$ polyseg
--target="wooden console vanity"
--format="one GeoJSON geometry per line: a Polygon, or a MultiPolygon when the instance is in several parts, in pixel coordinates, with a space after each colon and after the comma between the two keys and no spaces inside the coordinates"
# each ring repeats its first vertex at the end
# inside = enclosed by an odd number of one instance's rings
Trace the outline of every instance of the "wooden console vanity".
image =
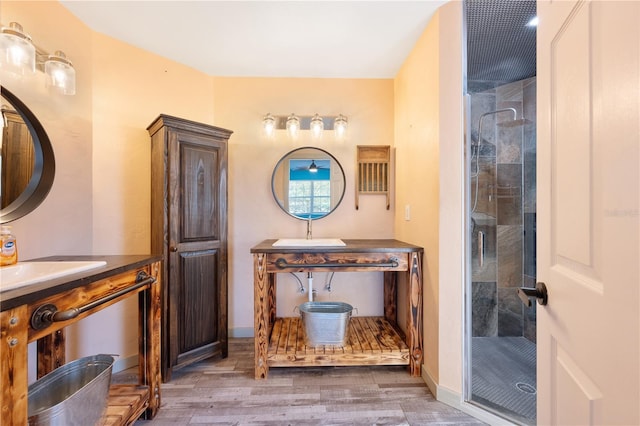
{"type": "Polygon", "coordinates": [[[337,366],[354,365],[407,365],[411,375],[419,377],[423,359],[422,340],[422,268],[423,248],[395,240],[380,239],[359,239],[355,240],[343,240],[347,246],[315,247],[273,247],[274,240],[266,240],[251,249],[254,267],[254,325],[255,347],[255,379],[267,379],[269,367],[337,366]],[[297,318],[277,318],[276,313],[276,286],[278,273],[321,271],[349,272],[368,271],[381,271],[384,275],[384,317],[351,317],[348,342],[345,346],[326,346],[307,347],[302,340],[301,321],[297,318]],[[398,287],[405,291],[406,317],[399,320],[397,309],[398,287]],[[403,320],[405,333],[399,326],[403,320]]]}
{"type": "Polygon", "coordinates": [[[0,394],[0,425],[27,425],[28,365],[27,347],[30,342],[37,341],[38,352],[37,375],[41,377],[65,363],[65,349],[64,328],[69,325],[128,297],[138,295],[139,307],[139,384],[111,386],[105,421],[106,425],[122,425],[131,424],[143,414],[148,418],[154,417],[160,405],[160,368],[161,262],[159,256],[141,255],[125,255],[121,256],[60,256],[38,259],[42,261],[75,261],[98,260],[105,261],[107,265],[70,275],[4,291],[0,295],[1,312],[0,317],[1,336],[0,347],[0,376],[2,387],[0,394]],[[50,322],[47,315],[38,314],[49,309],[52,304],[54,311],[69,313],[50,322]]]}

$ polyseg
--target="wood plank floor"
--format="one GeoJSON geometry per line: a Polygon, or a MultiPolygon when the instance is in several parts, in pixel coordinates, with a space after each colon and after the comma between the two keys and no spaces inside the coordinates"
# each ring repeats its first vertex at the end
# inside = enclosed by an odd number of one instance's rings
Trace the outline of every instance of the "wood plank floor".
{"type": "MultiPolygon", "coordinates": [[[[422,379],[409,377],[405,366],[307,367],[270,368],[268,380],[255,380],[253,368],[253,338],[230,339],[228,358],[206,360],[174,372],[172,381],[162,385],[162,403],[156,418],[150,421],[138,420],[134,426],[155,425],[409,425],[480,425],[479,421],[445,404],[435,401],[422,379]]],[[[114,374],[113,383],[124,383],[136,380],[134,368],[114,374]]]]}

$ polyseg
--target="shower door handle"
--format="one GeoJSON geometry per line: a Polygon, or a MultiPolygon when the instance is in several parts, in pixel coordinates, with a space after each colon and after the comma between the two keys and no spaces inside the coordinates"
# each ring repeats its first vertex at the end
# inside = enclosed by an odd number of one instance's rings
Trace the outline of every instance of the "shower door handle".
{"type": "Polygon", "coordinates": [[[481,269],[484,265],[485,239],[485,235],[483,231],[478,231],[477,237],[478,245],[478,252],[479,266],[481,269]]]}
{"type": "Polygon", "coordinates": [[[540,305],[546,305],[548,301],[548,294],[547,289],[545,284],[541,282],[537,282],[535,288],[530,288],[522,287],[518,289],[518,295],[524,304],[529,307],[532,305],[530,298],[535,297],[540,305]]]}

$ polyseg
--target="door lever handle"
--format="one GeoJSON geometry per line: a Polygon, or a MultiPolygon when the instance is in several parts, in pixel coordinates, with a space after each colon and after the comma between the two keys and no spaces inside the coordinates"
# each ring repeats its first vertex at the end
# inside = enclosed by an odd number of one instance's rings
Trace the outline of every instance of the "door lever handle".
{"type": "Polygon", "coordinates": [[[530,288],[522,287],[518,289],[518,295],[524,304],[529,307],[532,305],[530,298],[535,297],[540,305],[547,305],[548,299],[548,294],[547,289],[545,284],[541,282],[537,282],[535,288],[530,288]]]}

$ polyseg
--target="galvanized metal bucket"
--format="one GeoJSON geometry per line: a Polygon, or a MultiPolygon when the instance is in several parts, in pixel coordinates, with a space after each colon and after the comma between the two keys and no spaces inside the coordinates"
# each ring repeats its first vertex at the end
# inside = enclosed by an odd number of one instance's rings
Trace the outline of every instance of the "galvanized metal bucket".
{"type": "Polygon", "coordinates": [[[82,358],[66,364],[56,369],[30,385],[28,389],[28,419],[29,425],[58,425],[63,426],[78,425],[83,426],[100,424],[102,416],[106,410],[114,356],[101,354],[82,358]]]}
{"type": "Polygon", "coordinates": [[[341,302],[306,302],[298,306],[304,326],[305,334],[305,341],[308,346],[329,345],[345,346],[348,338],[348,326],[352,313],[353,307],[347,303],[341,302]]]}

